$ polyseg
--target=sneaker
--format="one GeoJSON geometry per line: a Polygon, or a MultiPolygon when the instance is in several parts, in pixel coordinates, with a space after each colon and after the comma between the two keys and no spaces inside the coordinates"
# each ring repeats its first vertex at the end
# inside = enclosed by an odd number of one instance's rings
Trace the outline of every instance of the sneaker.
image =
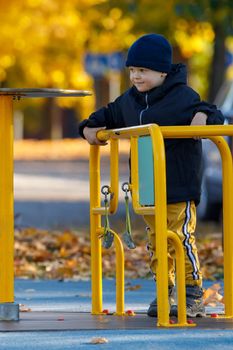
{"type": "MultiPolygon", "coordinates": [[[[205,312],[205,308],[203,302],[203,290],[201,287],[197,286],[190,285],[186,285],[186,311],[187,317],[204,317],[206,316],[205,312]]],[[[171,308],[171,313],[170,311],[171,316],[176,316],[177,318],[178,314],[177,305],[173,305],[171,308]]]]}
{"type": "MultiPolygon", "coordinates": [[[[157,299],[156,299],[152,301],[148,309],[147,314],[148,316],[153,317],[157,317],[157,299]]],[[[169,303],[170,307],[175,304],[175,287],[173,286],[169,286],[169,303]]]]}

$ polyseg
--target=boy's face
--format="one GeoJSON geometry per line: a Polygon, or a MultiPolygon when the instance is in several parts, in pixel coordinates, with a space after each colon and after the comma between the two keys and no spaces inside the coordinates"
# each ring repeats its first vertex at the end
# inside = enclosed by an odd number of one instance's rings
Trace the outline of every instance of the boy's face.
{"type": "Polygon", "coordinates": [[[130,80],[132,83],[137,89],[137,90],[141,92],[145,92],[151,90],[151,89],[159,86],[162,85],[167,75],[166,73],[163,73],[141,67],[136,67],[130,66],[129,68],[130,76],[130,80]]]}

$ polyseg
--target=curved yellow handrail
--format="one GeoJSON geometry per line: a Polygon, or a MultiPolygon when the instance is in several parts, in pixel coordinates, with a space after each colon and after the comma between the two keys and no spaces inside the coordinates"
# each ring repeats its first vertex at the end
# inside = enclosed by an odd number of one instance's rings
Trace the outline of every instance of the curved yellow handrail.
{"type": "MultiPolygon", "coordinates": [[[[222,136],[233,136],[233,126],[229,125],[193,126],[185,126],[159,127],[153,124],[139,126],[120,129],[106,130],[99,131],[97,135],[100,140],[116,140],[124,138],[131,138],[131,160],[133,165],[132,169],[137,168],[137,138],[140,136],[151,135],[154,154],[154,163],[156,210],[155,222],[156,232],[160,232],[160,235],[156,235],[156,246],[159,247],[158,252],[158,260],[159,262],[157,274],[158,302],[158,324],[164,326],[169,326],[167,298],[162,297],[164,293],[166,294],[168,289],[164,271],[167,271],[167,263],[165,258],[167,255],[167,236],[172,237],[171,233],[167,233],[166,220],[166,187],[164,184],[166,175],[164,170],[165,162],[165,158],[163,142],[163,138],[185,138],[202,137],[211,139],[217,146],[220,152],[222,158],[223,180],[223,196],[224,218],[224,274],[225,316],[233,319],[233,235],[231,232],[233,229],[233,201],[233,182],[232,157],[228,145],[222,136]]],[[[136,212],[143,215],[155,213],[155,207],[145,208],[140,208],[138,201],[138,176],[137,171],[132,170],[132,182],[133,206],[136,212]]],[[[93,222],[95,227],[99,227],[98,223],[103,212],[101,210],[99,201],[92,199],[91,214],[91,222],[93,222]]],[[[178,306],[179,320],[178,324],[185,324],[185,312],[184,305],[178,306]]],[[[112,213],[116,208],[116,204],[112,204],[112,213]]],[[[92,188],[96,186],[98,181],[94,181],[92,188]]],[[[182,305],[183,296],[181,292],[180,300],[182,305]]],[[[116,187],[116,176],[115,183],[110,187],[116,187]]],[[[100,271],[97,267],[98,275],[100,277],[100,271]]],[[[174,238],[174,243],[176,246],[176,238],[174,238]]],[[[114,162],[119,161],[116,157],[114,162]]],[[[96,249],[95,254],[99,254],[96,249]]],[[[178,247],[178,251],[182,248],[178,247]]]]}

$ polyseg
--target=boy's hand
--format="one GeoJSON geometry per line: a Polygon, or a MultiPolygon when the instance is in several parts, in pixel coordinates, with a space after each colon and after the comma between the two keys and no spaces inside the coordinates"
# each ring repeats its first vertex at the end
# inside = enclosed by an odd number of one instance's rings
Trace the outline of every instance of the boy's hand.
{"type": "Polygon", "coordinates": [[[189,125],[206,125],[206,121],[208,117],[205,113],[201,112],[197,112],[193,118],[191,124],[189,125]]]}
{"type": "MultiPolygon", "coordinates": [[[[206,121],[208,117],[205,113],[201,112],[197,112],[193,118],[192,121],[190,125],[194,125],[192,126],[199,125],[206,125],[206,121]]],[[[198,140],[202,138],[198,136],[197,136],[193,138],[196,140],[198,140]]]]}
{"type": "Polygon", "coordinates": [[[107,145],[107,142],[98,140],[96,136],[97,132],[100,130],[106,129],[106,127],[101,127],[93,128],[85,127],[83,130],[83,134],[85,138],[88,142],[89,144],[94,145],[107,145]]]}

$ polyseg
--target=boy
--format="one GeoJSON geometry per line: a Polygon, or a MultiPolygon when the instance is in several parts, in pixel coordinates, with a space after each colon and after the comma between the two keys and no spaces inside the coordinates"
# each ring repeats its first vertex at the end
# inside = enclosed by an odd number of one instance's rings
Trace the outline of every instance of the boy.
{"type": "MultiPolygon", "coordinates": [[[[172,49],[170,44],[162,35],[154,34],[149,34],[141,37],[131,46],[128,52],[126,63],[129,70],[132,87],[107,106],[98,110],[80,124],[80,134],[91,144],[105,144],[97,139],[96,134],[98,130],[105,128],[109,129],[134,126],[144,124],[156,123],[161,126],[190,125],[223,124],[224,119],[222,114],[214,106],[200,100],[199,95],[187,85],[187,78],[186,67],[182,64],[172,64],[172,49]]],[[[180,238],[183,244],[185,256],[186,286],[186,311],[188,317],[205,316],[203,301],[202,278],[194,235],[196,223],[196,206],[200,200],[201,176],[201,165],[202,151],[201,140],[195,139],[165,139],[167,187],[167,213],[168,229],[176,233],[180,238]]],[[[169,295],[170,309],[170,315],[177,316],[177,307],[174,303],[175,269],[174,262],[174,250],[168,241],[169,295]]],[[[148,226],[149,248],[151,259],[151,269],[156,277],[157,256],[156,258],[154,220],[153,216],[145,215],[144,219],[148,226]]],[[[147,314],[151,316],[157,317],[157,303],[156,299],[150,304],[147,314]]]]}

